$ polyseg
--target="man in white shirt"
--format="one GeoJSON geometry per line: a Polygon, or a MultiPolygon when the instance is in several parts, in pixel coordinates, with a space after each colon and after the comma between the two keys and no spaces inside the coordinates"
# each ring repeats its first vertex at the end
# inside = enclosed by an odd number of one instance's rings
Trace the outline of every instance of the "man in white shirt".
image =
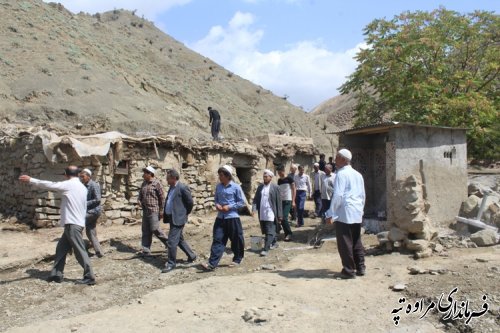
{"type": "Polygon", "coordinates": [[[297,227],[302,227],[304,224],[304,209],[305,203],[307,198],[310,198],[311,194],[311,186],[310,177],[304,173],[304,168],[302,165],[298,165],[298,172],[297,176],[296,174],[294,180],[296,187],[296,207],[297,223],[297,227]]]}
{"type": "Polygon", "coordinates": [[[324,214],[330,207],[331,201],[333,194],[333,189],[335,177],[335,173],[333,173],[333,167],[330,163],[325,166],[325,173],[322,177],[321,197],[322,203],[322,207],[320,213],[321,218],[323,223],[325,222],[324,218],[324,214]]]}
{"type": "Polygon", "coordinates": [[[352,155],[350,151],[346,149],[342,149],[338,151],[335,160],[337,170],[337,174],[334,183],[333,198],[329,209],[325,214],[326,222],[330,224],[335,220],[337,244],[343,267],[340,277],[344,279],[354,279],[356,275],[361,276],[365,275],[364,248],[361,241],[361,226],[364,209],[365,199],[365,194],[364,181],[362,175],[350,166],[352,155]]]}
{"type": "Polygon", "coordinates": [[[283,218],[282,207],[279,186],[271,182],[274,175],[272,171],[265,169],[263,176],[263,183],[257,189],[253,202],[252,215],[257,211],[261,227],[262,234],[265,236],[265,244],[263,249],[260,254],[262,256],[267,256],[276,237],[277,224],[281,222],[283,218]]]}
{"type": "Polygon", "coordinates": [[[61,182],[55,182],[39,180],[26,175],[22,175],[18,178],[21,182],[28,183],[38,188],[59,192],[62,194],[60,211],[61,215],[60,225],[64,227],[64,231],[56,247],[56,252],[54,264],[47,282],[54,282],[61,283],[63,279],[66,260],[66,256],[72,248],[79,264],[83,267],[84,271],[83,279],[75,281],[79,284],[95,285],[95,278],[85,246],[82,235],[82,232],[85,226],[85,221],[87,206],[87,188],[79,181],[79,169],[75,166],[70,166],[66,168],[64,173],[66,180],[61,182]]]}

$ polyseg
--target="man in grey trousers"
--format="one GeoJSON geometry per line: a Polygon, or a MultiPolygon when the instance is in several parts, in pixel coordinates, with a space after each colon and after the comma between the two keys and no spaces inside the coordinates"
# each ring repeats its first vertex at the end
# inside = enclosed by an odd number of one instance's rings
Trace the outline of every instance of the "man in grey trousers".
{"type": "Polygon", "coordinates": [[[80,174],[80,181],[84,184],[88,191],[87,198],[87,212],[86,217],[85,228],[86,234],[94,249],[97,257],[99,258],[103,257],[103,255],[99,241],[97,237],[96,227],[97,221],[101,213],[101,191],[99,183],[98,183],[91,179],[92,172],[88,169],[83,169],[80,174]]]}
{"type": "Polygon", "coordinates": [[[84,269],[83,279],[75,281],[78,284],[95,285],[95,278],[83,240],[82,233],[85,223],[87,199],[87,188],[79,181],[79,169],[75,166],[70,166],[66,168],[64,173],[66,180],[61,182],[55,182],[39,180],[26,175],[22,175],[18,178],[21,182],[28,183],[36,187],[47,190],[60,192],[62,196],[60,209],[61,215],[60,225],[64,227],[64,232],[58,242],[56,248],[56,252],[54,264],[47,282],[54,282],[61,283],[63,280],[66,257],[71,248],[74,250],[75,256],[78,262],[84,269]]]}
{"type": "Polygon", "coordinates": [[[262,256],[267,256],[269,251],[271,248],[276,237],[277,224],[281,222],[283,218],[282,207],[279,186],[271,182],[272,178],[274,175],[272,171],[265,169],[263,176],[263,184],[260,184],[255,194],[253,202],[252,215],[257,211],[261,227],[262,234],[265,235],[265,244],[263,249],[260,254],[262,256]]]}
{"type": "Polygon", "coordinates": [[[197,257],[183,237],[183,229],[188,220],[188,216],[191,212],[193,207],[193,201],[191,193],[188,187],[179,181],[180,175],[176,170],[172,169],[167,171],[167,175],[166,177],[169,188],[165,202],[164,213],[164,223],[169,223],[170,227],[167,244],[168,250],[168,260],[162,273],[166,273],[172,271],[176,266],[176,262],[177,246],[188,256],[188,262],[194,262],[197,257]]]}
{"type": "Polygon", "coordinates": [[[142,224],[142,236],[141,240],[143,256],[151,256],[151,251],[152,238],[154,234],[167,248],[167,236],[160,227],[160,221],[163,217],[164,191],[159,180],[155,178],[156,170],[151,166],[143,168],[143,183],[142,183],[138,198],[138,202],[141,206],[143,211],[142,224]]]}

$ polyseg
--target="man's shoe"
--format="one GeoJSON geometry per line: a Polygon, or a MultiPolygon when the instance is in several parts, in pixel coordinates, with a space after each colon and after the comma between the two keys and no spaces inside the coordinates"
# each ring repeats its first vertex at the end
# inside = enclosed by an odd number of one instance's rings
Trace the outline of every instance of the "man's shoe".
{"type": "Polygon", "coordinates": [[[276,243],[272,244],[270,247],[271,250],[275,249],[279,247],[279,245],[276,241],[276,243]]]}
{"type": "Polygon", "coordinates": [[[161,273],[166,273],[170,272],[175,269],[175,266],[171,265],[167,265],[166,267],[162,269],[161,273]]]}
{"type": "Polygon", "coordinates": [[[205,271],[214,271],[215,269],[215,267],[208,263],[202,263],[201,266],[205,271]]]}
{"type": "Polygon", "coordinates": [[[357,276],[365,276],[366,272],[364,269],[362,270],[357,270],[356,273],[357,276]]]}
{"type": "Polygon", "coordinates": [[[337,276],[341,279],[355,279],[356,276],[353,274],[349,274],[343,271],[337,276]]]}
{"type": "Polygon", "coordinates": [[[290,242],[292,239],[291,235],[287,235],[286,237],[285,235],[284,241],[286,242],[290,242]]]}
{"type": "Polygon", "coordinates": [[[63,277],[62,276],[52,275],[47,278],[47,282],[52,282],[61,283],[63,281],[63,277]]]}
{"type": "Polygon", "coordinates": [[[97,284],[96,283],[95,279],[91,278],[83,278],[85,279],[77,280],[75,282],[76,284],[93,285],[97,284]]]}
{"type": "Polygon", "coordinates": [[[268,251],[263,250],[263,251],[260,252],[260,256],[262,256],[263,257],[268,255],[268,251]]]}
{"type": "Polygon", "coordinates": [[[231,268],[236,267],[237,267],[241,264],[238,262],[232,261],[234,262],[232,262],[227,266],[231,268]]]}
{"type": "Polygon", "coordinates": [[[192,263],[196,261],[197,260],[197,256],[195,255],[194,257],[190,258],[189,258],[187,262],[190,263],[192,263]]]}
{"type": "Polygon", "coordinates": [[[104,257],[104,256],[101,252],[97,252],[96,255],[99,259],[100,258],[104,257]]]}

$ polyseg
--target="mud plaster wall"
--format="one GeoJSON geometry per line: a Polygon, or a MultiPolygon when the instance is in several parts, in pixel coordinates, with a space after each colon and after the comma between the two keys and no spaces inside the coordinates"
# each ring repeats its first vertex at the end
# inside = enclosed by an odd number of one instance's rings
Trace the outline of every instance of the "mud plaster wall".
{"type": "Polygon", "coordinates": [[[417,127],[392,128],[389,133],[389,140],[387,144],[388,160],[393,159],[390,155],[394,154],[394,162],[387,171],[392,176],[388,180],[388,188],[392,188],[392,184],[397,180],[405,179],[411,175],[416,175],[420,176],[424,185],[424,197],[430,204],[428,215],[433,225],[442,225],[452,222],[459,212],[461,204],[467,197],[467,159],[465,130],[417,127]]]}

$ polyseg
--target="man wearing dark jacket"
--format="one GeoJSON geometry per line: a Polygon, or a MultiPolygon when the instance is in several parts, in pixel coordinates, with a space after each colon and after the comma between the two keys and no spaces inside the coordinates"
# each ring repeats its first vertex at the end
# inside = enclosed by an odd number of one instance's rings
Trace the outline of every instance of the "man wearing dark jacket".
{"type": "Polygon", "coordinates": [[[188,187],[182,183],[179,182],[179,174],[176,170],[172,169],[167,171],[167,182],[169,185],[169,190],[165,201],[164,214],[164,223],[169,223],[170,227],[167,244],[168,252],[168,260],[165,267],[162,271],[163,274],[171,271],[176,267],[176,262],[177,246],[188,256],[188,262],[192,262],[196,260],[197,257],[183,237],[183,229],[188,220],[188,216],[191,212],[193,207],[193,201],[191,193],[188,187]]]}
{"type": "Polygon", "coordinates": [[[262,256],[267,256],[272,244],[276,237],[277,224],[282,222],[283,216],[279,186],[271,182],[272,178],[274,175],[271,170],[264,170],[263,179],[264,183],[259,186],[254,197],[253,204],[252,215],[257,211],[261,227],[261,231],[265,236],[265,244],[263,249],[260,254],[262,256]]]}
{"type": "Polygon", "coordinates": [[[219,138],[219,134],[221,122],[221,118],[219,112],[211,107],[208,107],[209,115],[210,119],[209,120],[209,125],[211,125],[211,134],[213,138],[213,140],[218,140],[219,138]]]}

